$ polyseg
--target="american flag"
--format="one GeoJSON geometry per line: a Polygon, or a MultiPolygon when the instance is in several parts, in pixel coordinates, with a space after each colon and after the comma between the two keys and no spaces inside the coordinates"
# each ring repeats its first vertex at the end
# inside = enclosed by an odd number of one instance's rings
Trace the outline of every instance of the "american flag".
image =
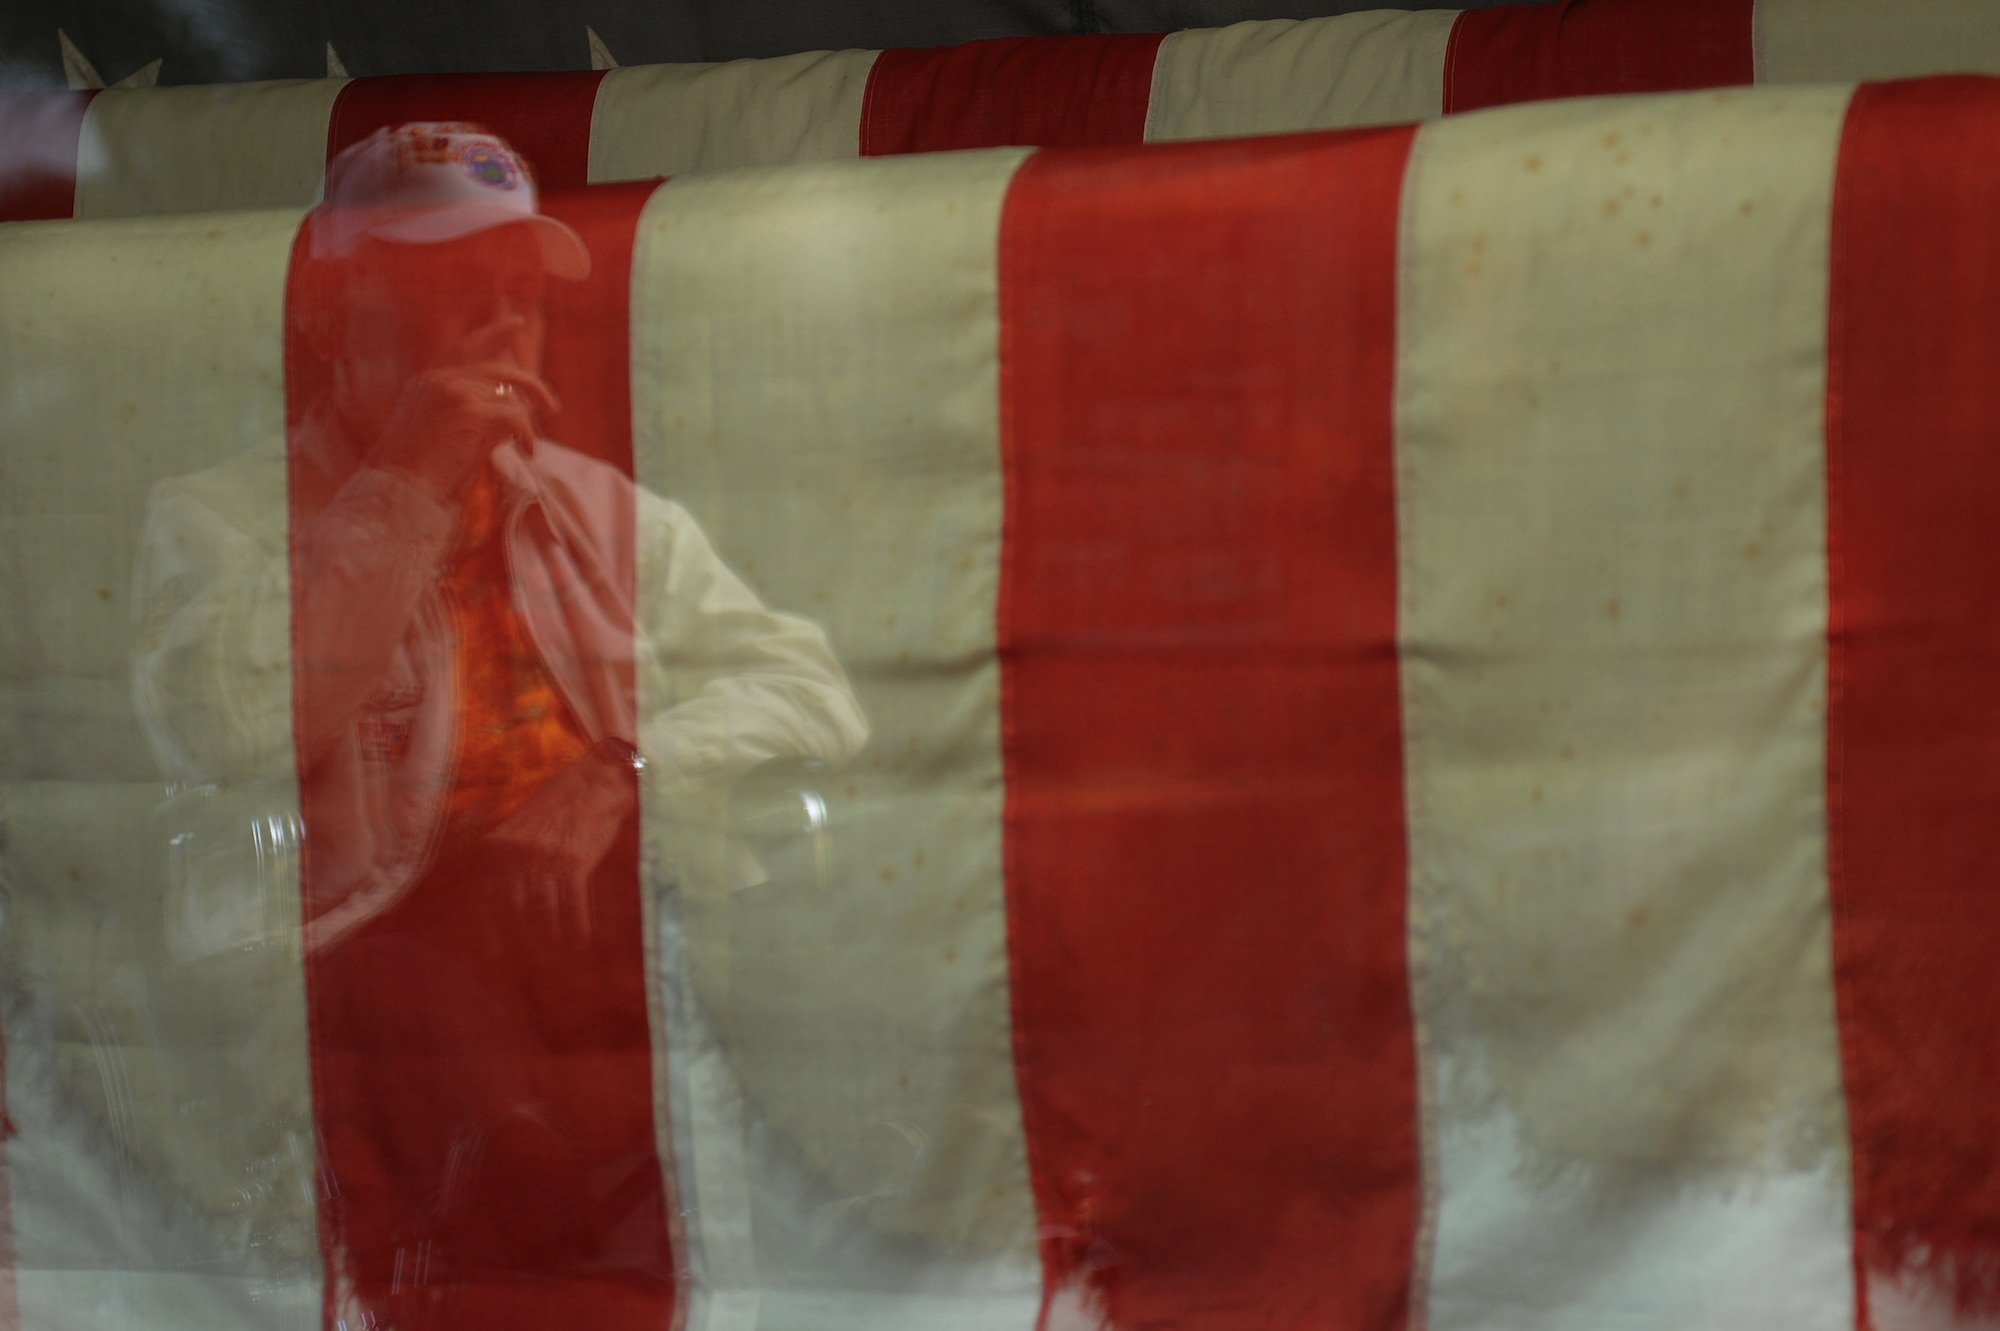
{"type": "MultiPolygon", "coordinates": [[[[633,643],[638,829],[593,883],[593,933],[539,937],[467,879],[406,932],[407,966],[315,934],[316,884],[349,847],[327,831],[308,753],[316,647],[294,624],[328,567],[304,558],[306,263],[297,208],[0,229],[7,926],[12,1299],[24,1327],[1380,1328],[1951,1328],[2000,1317],[2000,991],[1989,813],[1995,802],[2000,382],[2000,88],[1971,78],[1547,101],[1405,126],[1269,138],[830,161],[549,194],[596,261],[590,281],[550,295],[548,377],[567,406],[550,433],[593,461],[630,529],[668,500],[758,604],[820,632],[869,721],[865,747],[826,757],[799,738],[766,826],[701,781],[675,715],[751,675],[633,643]],[[222,762],[157,718],[195,703],[274,744],[222,762]],[[442,1147],[436,1206],[394,1209],[400,1143],[442,1147]],[[221,644],[243,687],[206,691],[143,664],[221,644]],[[164,502],[241,516],[203,529],[158,519],[164,502]]],[[[620,577],[641,619],[696,602],[674,584],[707,556],[637,537],[620,577]]]]}
{"type": "Polygon", "coordinates": [[[556,73],[396,75],[233,85],[0,95],[0,220],[311,205],[325,158],[385,125],[426,120],[477,121],[501,133],[535,164],[546,187],[639,180],[740,167],[991,146],[1102,146],[1394,124],[1529,100],[1759,84],[1807,84],[1975,71],[2000,74],[2000,36],[1985,0],[1567,0],[1462,11],[1381,9],[1308,20],[1275,19],[1163,34],[998,39],[940,48],[814,52],[718,64],[614,66],[556,73]]]}

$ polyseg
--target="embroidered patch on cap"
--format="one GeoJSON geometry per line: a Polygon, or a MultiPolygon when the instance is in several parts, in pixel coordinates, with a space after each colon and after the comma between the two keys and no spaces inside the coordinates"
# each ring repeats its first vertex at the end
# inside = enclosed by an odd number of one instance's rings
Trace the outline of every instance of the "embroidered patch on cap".
{"type": "Polygon", "coordinates": [[[520,181],[519,169],[509,153],[491,143],[474,143],[462,149],[458,157],[474,180],[486,186],[506,190],[517,188],[520,181]]]}
{"type": "Polygon", "coordinates": [[[405,170],[426,164],[450,162],[453,157],[454,137],[460,134],[479,132],[475,126],[456,122],[405,124],[393,130],[393,143],[397,167],[405,170]]]}

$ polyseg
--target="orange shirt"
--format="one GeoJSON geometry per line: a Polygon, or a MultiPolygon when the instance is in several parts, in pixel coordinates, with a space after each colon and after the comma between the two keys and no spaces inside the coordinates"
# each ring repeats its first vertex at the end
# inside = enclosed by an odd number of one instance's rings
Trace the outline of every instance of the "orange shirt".
{"type": "Polygon", "coordinates": [[[459,547],[443,579],[456,630],[455,669],[459,715],[459,760],[448,802],[448,827],[454,836],[478,837],[515,811],[540,786],[587,751],[589,743],[573,713],[544,666],[527,627],[515,609],[503,533],[504,497],[498,476],[484,467],[464,503],[459,547]]]}

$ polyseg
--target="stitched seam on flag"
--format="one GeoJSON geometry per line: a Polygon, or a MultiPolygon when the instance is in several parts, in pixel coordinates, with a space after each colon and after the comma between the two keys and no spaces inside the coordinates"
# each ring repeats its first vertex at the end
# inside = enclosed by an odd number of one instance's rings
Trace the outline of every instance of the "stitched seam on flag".
{"type": "Polygon", "coordinates": [[[95,105],[100,89],[91,89],[84,94],[83,113],[79,118],[77,140],[71,166],[70,187],[70,217],[76,216],[81,193],[81,169],[85,138],[91,127],[91,108],[95,105]]]}
{"type": "MultiPolygon", "coordinates": [[[[1830,216],[1824,446],[1825,450],[1827,598],[1827,703],[1824,720],[1826,855],[1836,1029],[1841,1055],[1842,1090],[1845,1103],[1853,1104],[1853,1089],[1848,1079],[1853,1063],[1852,986],[1842,978],[1851,973],[1851,930],[1842,926],[1844,859],[1845,755],[1835,718],[1844,714],[1845,643],[1849,636],[1845,543],[1847,500],[1844,421],[1841,390],[1845,380],[1845,304],[1839,275],[1845,272],[1850,230],[1845,223],[1846,201],[1855,184],[1851,174],[1837,166],[1830,216]]],[[[1864,1176],[1854,1165],[1852,1114],[1848,1115],[1848,1152],[1851,1272],[1854,1288],[1856,1325],[1865,1331],[1873,1326],[1864,1258],[1864,1176]]],[[[1843,146],[1857,119],[1859,95],[1850,102],[1843,131],[1843,146]]]]}
{"type": "Polygon", "coordinates": [[[597,117],[607,85],[616,70],[607,70],[594,88],[585,149],[585,184],[600,184],[597,172],[597,117]]]}
{"type": "Polygon", "coordinates": [[[95,105],[100,89],[92,89],[85,92],[83,114],[79,117],[77,140],[71,166],[70,187],[70,216],[75,217],[80,196],[80,179],[85,136],[90,127],[91,107],[95,105]]]}
{"type": "MultiPolygon", "coordinates": [[[[299,893],[299,936],[296,943],[301,960],[307,1045],[307,1086],[315,1124],[322,1099],[318,1076],[323,1038],[318,1005],[314,1000],[310,941],[311,915],[306,895],[311,885],[303,853],[296,887],[299,893]]],[[[338,1325],[339,1272],[330,1258],[337,1231],[338,1199],[326,1185],[318,1134],[315,1130],[313,1169],[316,1238],[321,1266],[321,1308],[323,1325],[338,1325]]],[[[302,583],[301,552],[293,538],[291,505],[297,492],[293,451],[289,444],[284,451],[287,510],[288,645],[295,678],[297,662],[301,660],[303,631],[296,588],[302,583]]],[[[292,277],[305,259],[312,214],[301,219],[288,257],[282,328],[295,328],[292,277]]],[[[290,726],[296,772],[303,802],[304,774],[301,763],[306,753],[295,681],[290,726]]],[[[281,358],[283,380],[281,387],[287,407],[287,433],[291,428],[289,417],[293,386],[291,356],[281,358]]],[[[329,146],[337,123],[343,86],[329,115],[329,146]]]]}
{"type": "Polygon", "coordinates": [[[1021,179],[1040,152],[1025,157],[1011,179],[1000,212],[996,262],[996,301],[998,313],[998,442],[1002,486],[998,576],[995,600],[995,646],[1000,659],[999,730],[1002,772],[1001,867],[1008,982],[1009,1031],[1017,1100],[1023,1111],[1023,1145],[1037,1225],[1037,1256],[1042,1268],[1042,1290],[1034,1331],[1048,1331],[1055,1289],[1043,1219],[1053,1211],[1053,1199],[1044,1195],[1045,1170],[1037,1159],[1036,1134],[1028,1128],[1022,1090],[1028,1083],[1021,991],[1013,965],[1018,954],[1015,852],[1018,814],[1014,796],[1017,743],[1014,673],[1009,667],[1016,616],[1018,504],[1021,489],[1019,451],[1013,445],[1013,396],[1010,390],[1017,323],[1010,315],[1010,296],[1018,236],[1013,222],[1021,179]]]}
{"type": "Polygon", "coordinates": [[[1153,65],[1149,76],[1147,110],[1141,133],[1141,143],[1155,142],[1155,118],[1159,110],[1160,78],[1161,60],[1168,44],[1181,35],[1174,33],[1165,36],[1155,48],[1153,65]]]}
{"type": "Polygon", "coordinates": [[[1429,966],[1423,940],[1425,893],[1418,891],[1416,833],[1422,817],[1419,776],[1425,770],[1417,691],[1411,687],[1405,626],[1415,621],[1413,601],[1416,583],[1407,561],[1415,556],[1412,486],[1406,482],[1409,463],[1401,420],[1403,368],[1412,363],[1406,344],[1410,326],[1404,317],[1415,254],[1414,206],[1427,135],[1418,129],[1405,162],[1399,207],[1393,342],[1396,358],[1391,400],[1392,499],[1396,525],[1397,677],[1404,754],[1405,938],[1409,1017],[1414,1056],[1418,1138],[1417,1223],[1412,1239],[1406,1331],[1424,1331],[1428,1324],[1428,1291],[1435,1258],[1441,1200],[1435,1075],[1431,1036],[1426,1022],[1429,966]]]}
{"type": "Polygon", "coordinates": [[[1441,113],[1448,115],[1455,113],[1454,92],[1462,35],[1470,11],[1461,11],[1454,20],[1448,39],[1444,64],[1441,113]]]}
{"type": "Polygon", "coordinates": [[[881,79],[881,64],[889,52],[878,52],[875,60],[871,63],[857,128],[857,155],[864,158],[874,155],[875,137],[872,131],[881,79]]]}
{"type": "Polygon", "coordinates": [[[665,1007],[659,988],[665,979],[660,965],[658,903],[649,885],[642,847],[641,860],[640,908],[647,1011],[652,1061],[654,1143],[667,1211],[667,1228],[675,1271],[673,1306],[668,1331],[683,1331],[688,1324],[691,1286],[686,1230],[670,1121],[669,1051],[665,1007]]]}
{"type": "MultiPolygon", "coordinates": [[[[642,839],[639,866],[639,887],[644,977],[652,1061],[654,1146],[661,1176],[669,1242],[674,1264],[673,1310],[668,1331],[685,1331],[691,1315],[693,1267],[689,1256],[687,1227],[681,1195],[679,1163],[674,1147],[669,1059],[672,1055],[666,1005],[660,989],[666,978],[660,966],[659,904],[652,888],[642,839]]],[[[636,421],[639,408],[636,395],[641,371],[636,363],[639,275],[643,272],[641,248],[648,234],[647,219],[662,191],[656,186],[636,211],[627,274],[627,410],[636,421]]],[[[636,428],[632,442],[634,479],[638,470],[636,428]]],[[[599,99],[610,76],[609,71],[596,90],[599,99]]],[[[595,114],[593,103],[593,145],[595,114]]]]}
{"type": "Polygon", "coordinates": [[[325,162],[330,164],[335,152],[334,144],[344,142],[344,116],[347,112],[346,104],[352,91],[365,80],[360,78],[354,78],[347,81],[336,93],[328,115],[327,136],[324,153],[325,162]]]}

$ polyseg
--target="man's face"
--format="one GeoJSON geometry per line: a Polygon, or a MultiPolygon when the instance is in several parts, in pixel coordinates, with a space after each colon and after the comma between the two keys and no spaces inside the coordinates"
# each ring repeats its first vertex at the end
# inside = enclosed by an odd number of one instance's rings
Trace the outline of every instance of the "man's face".
{"type": "Polygon", "coordinates": [[[337,405],[344,420],[370,444],[378,437],[411,380],[425,372],[454,366],[498,362],[538,375],[542,360],[544,271],[538,242],[526,226],[500,226],[456,241],[418,245],[365,240],[348,264],[339,295],[341,311],[333,357],[337,405]]]}

